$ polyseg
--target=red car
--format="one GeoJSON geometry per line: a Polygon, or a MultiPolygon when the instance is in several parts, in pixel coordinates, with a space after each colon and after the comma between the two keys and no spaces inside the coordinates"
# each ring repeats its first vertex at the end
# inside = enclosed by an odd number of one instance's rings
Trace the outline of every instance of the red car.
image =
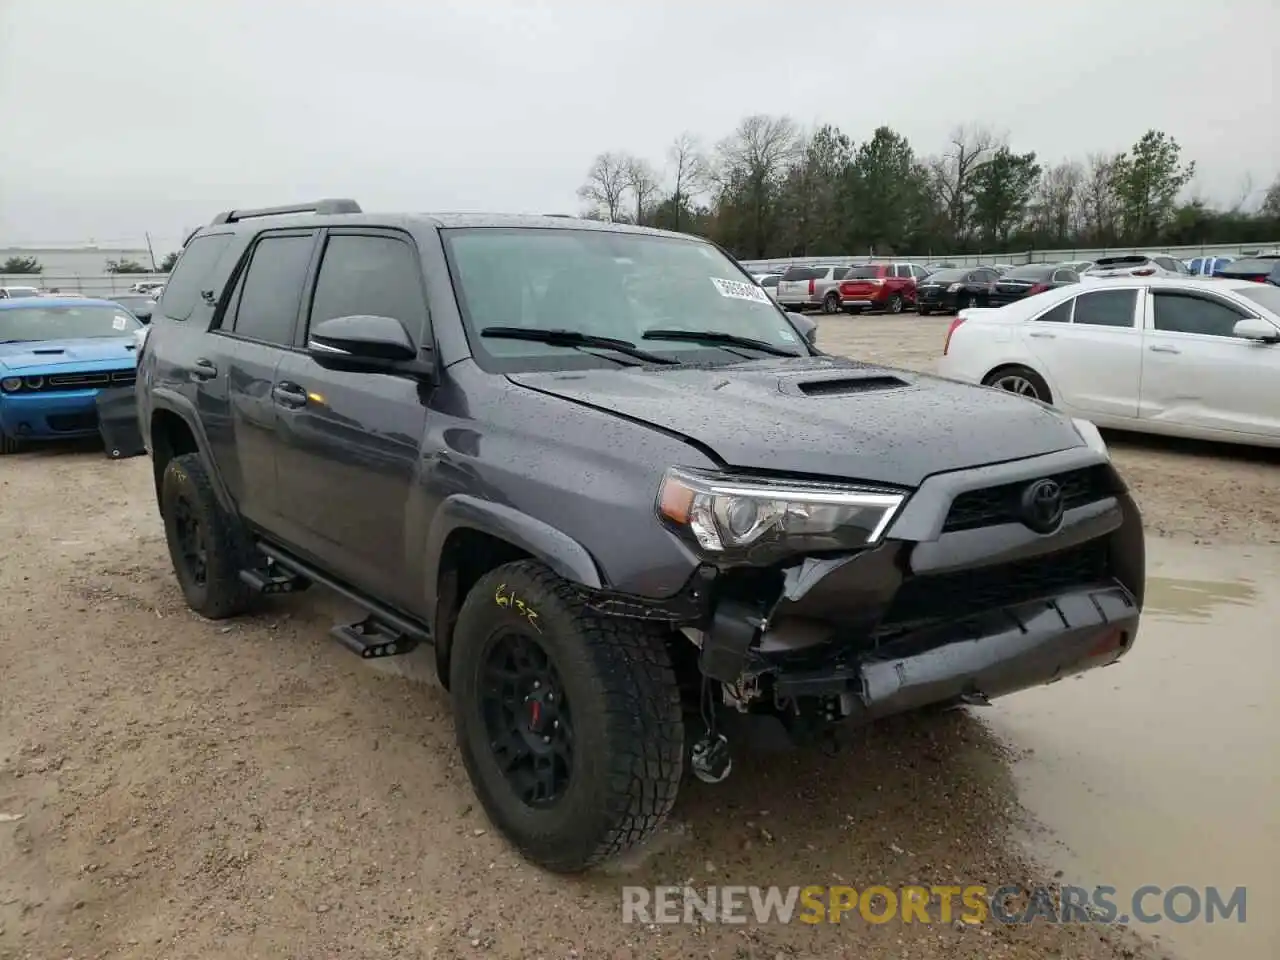
{"type": "Polygon", "coordinates": [[[927,272],[921,267],[913,263],[887,261],[866,263],[851,267],[839,287],[842,308],[848,313],[858,313],[865,309],[877,309],[899,314],[904,308],[915,304],[917,283],[927,277],[927,272]]]}

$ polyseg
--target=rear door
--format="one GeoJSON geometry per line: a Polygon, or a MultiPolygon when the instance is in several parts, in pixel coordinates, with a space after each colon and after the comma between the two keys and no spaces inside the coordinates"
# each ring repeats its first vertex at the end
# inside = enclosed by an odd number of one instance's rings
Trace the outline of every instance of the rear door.
{"type": "Polygon", "coordinates": [[[1140,414],[1141,419],[1259,435],[1280,437],[1280,347],[1234,337],[1233,328],[1239,320],[1252,315],[1238,305],[1204,291],[1152,290],[1147,295],[1140,414]]]}
{"type": "MultiPolygon", "coordinates": [[[[386,373],[339,371],[319,366],[302,348],[287,355],[276,371],[280,397],[276,407],[282,520],[291,538],[310,557],[357,588],[411,612],[418,610],[423,594],[420,550],[411,549],[406,539],[406,520],[430,515],[415,509],[420,450],[428,417],[427,396],[420,380],[386,373]]],[[[305,325],[297,337],[300,348],[313,325],[340,316],[369,315],[392,317],[401,321],[419,346],[432,342],[419,254],[410,237],[396,230],[330,229],[324,242],[305,325]]]]}
{"type": "Polygon", "coordinates": [[[1057,399],[1074,409],[1088,414],[1121,418],[1136,418],[1138,411],[1139,382],[1142,370],[1141,291],[1135,287],[1111,287],[1106,289],[1085,292],[1045,312],[1025,326],[1024,335],[1029,347],[1048,373],[1057,399]]]}
{"type": "Polygon", "coordinates": [[[220,432],[224,449],[218,463],[244,518],[266,529],[278,530],[276,403],[274,395],[277,367],[293,348],[303,292],[315,251],[317,232],[313,230],[281,230],[260,234],[245,260],[223,314],[211,334],[210,367],[205,386],[221,394],[202,407],[225,406],[225,417],[220,432]]]}

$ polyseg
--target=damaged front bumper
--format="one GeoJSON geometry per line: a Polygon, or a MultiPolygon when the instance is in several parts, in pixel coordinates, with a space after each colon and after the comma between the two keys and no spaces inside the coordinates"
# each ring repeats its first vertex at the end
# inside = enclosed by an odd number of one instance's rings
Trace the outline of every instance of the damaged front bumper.
{"type": "Polygon", "coordinates": [[[776,571],[776,584],[762,605],[758,579],[751,589],[732,590],[733,571],[726,572],[708,593],[715,598],[701,628],[685,631],[700,648],[699,665],[704,676],[723,683],[726,701],[745,713],[767,713],[819,722],[878,718],[932,705],[987,702],[997,697],[1115,662],[1132,648],[1139,625],[1145,577],[1145,557],[1140,515],[1130,495],[1118,484],[1102,496],[1067,510],[1058,529],[1050,535],[1035,533],[1016,521],[948,531],[943,522],[957,492],[944,490],[936,523],[917,516],[904,518],[921,539],[888,539],[875,548],[849,555],[806,558],[776,571]]]}

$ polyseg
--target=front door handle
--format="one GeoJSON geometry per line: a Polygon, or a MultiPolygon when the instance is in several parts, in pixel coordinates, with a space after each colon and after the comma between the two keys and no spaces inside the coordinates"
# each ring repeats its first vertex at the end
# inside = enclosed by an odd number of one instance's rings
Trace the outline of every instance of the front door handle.
{"type": "Polygon", "coordinates": [[[201,380],[209,380],[215,378],[218,374],[218,370],[215,364],[206,358],[198,358],[189,369],[189,373],[194,379],[201,380]]]}
{"type": "Polygon", "coordinates": [[[1169,346],[1156,345],[1152,345],[1148,348],[1151,352],[1171,354],[1179,354],[1180,352],[1177,348],[1169,346]]]}
{"type": "Polygon", "coordinates": [[[297,409],[306,405],[308,399],[306,391],[299,384],[283,381],[274,385],[271,391],[272,398],[279,405],[292,409],[297,409]]]}

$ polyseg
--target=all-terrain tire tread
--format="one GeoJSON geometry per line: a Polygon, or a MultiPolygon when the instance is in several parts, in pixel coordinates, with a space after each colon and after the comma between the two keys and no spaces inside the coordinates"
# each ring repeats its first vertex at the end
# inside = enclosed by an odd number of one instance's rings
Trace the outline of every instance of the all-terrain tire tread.
{"type": "Polygon", "coordinates": [[[169,482],[169,471],[175,468],[184,472],[194,491],[206,527],[207,547],[207,564],[204,601],[198,606],[191,604],[198,614],[210,620],[226,619],[245,612],[252,604],[253,590],[240,579],[239,573],[244,566],[247,554],[246,538],[237,518],[228,516],[218,502],[211,479],[199,453],[175,456],[166,467],[165,482],[169,482]]]}
{"type": "Polygon", "coordinates": [[[592,662],[592,671],[600,680],[608,706],[606,724],[612,733],[608,772],[608,819],[612,825],[588,854],[561,863],[543,856],[538,859],[550,870],[578,871],[596,865],[646,840],[660,827],[674,806],[683,771],[684,735],[681,696],[663,632],[655,625],[643,621],[601,616],[588,611],[580,592],[538,561],[517,561],[501,567],[482,578],[467,598],[491,592],[497,582],[520,575],[546,596],[554,597],[563,607],[592,662]]]}

